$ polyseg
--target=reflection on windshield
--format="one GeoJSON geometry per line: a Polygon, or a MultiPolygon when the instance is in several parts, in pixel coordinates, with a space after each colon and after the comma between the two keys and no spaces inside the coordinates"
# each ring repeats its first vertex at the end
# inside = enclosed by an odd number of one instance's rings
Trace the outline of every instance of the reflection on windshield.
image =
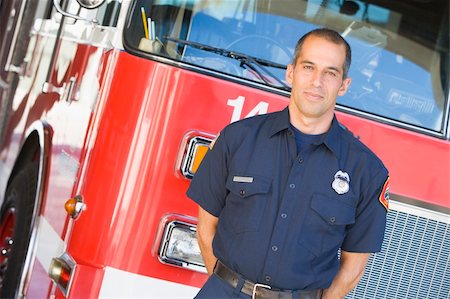
{"type": "Polygon", "coordinates": [[[217,54],[230,59],[233,59],[239,62],[239,66],[244,70],[249,70],[253,72],[258,78],[266,84],[273,87],[277,87],[286,90],[290,90],[290,87],[286,83],[281,80],[268,69],[269,67],[274,68],[282,69],[286,70],[286,65],[279,64],[271,61],[255,57],[242,53],[233,50],[229,50],[215,47],[191,41],[183,40],[166,36],[164,39],[170,41],[185,45],[199,50],[217,54]],[[274,82],[279,83],[278,87],[274,82]]]}
{"type": "Polygon", "coordinates": [[[240,0],[215,1],[201,0],[172,0],[144,1],[135,1],[128,27],[125,31],[125,42],[127,46],[141,52],[160,55],[217,72],[282,89],[286,88],[285,69],[273,66],[290,64],[297,39],[306,32],[319,27],[330,27],[340,32],[348,41],[352,48],[352,65],[349,74],[353,81],[347,94],[338,100],[339,105],[399,121],[403,123],[439,132],[443,130],[443,114],[448,93],[448,2],[436,0],[425,1],[332,1],[312,0],[304,1],[282,0],[276,1],[240,0]],[[236,59],[229,52],[235,52],[257,61],[270,61],[262,69],[248,60],[236,59]],[[145,33],[145,19],[151,20],[148,27],[154,26],[154,37],[149,39],[145,33]],[[195,45],[209,46],[209,50],[195,45]]]}

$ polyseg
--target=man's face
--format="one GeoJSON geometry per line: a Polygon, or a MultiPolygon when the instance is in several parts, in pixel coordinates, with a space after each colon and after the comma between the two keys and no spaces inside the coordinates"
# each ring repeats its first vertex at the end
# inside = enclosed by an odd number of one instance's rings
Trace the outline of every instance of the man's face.
{"type": "Polygon", "coordinates": [[[297,115],[291,115],[291,117],[297,118],[299,114],[303,118],[320,121],[330,121],[333,117],[336,97],[344,95],[351,81],[350,78],[343,79],[343,67],[345,59],[345,49],[344,45],[339,45],[322,38],[314,36],[309,36],[304,42],[302,48],[295,65],[288,65],[286,75],[286,81],[292,85],[290,108],[290,112],[297,115]]]}

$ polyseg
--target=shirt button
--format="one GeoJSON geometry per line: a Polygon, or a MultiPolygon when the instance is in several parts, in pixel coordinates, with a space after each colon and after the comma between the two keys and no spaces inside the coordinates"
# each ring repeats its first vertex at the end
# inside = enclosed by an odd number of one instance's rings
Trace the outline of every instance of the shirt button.
{"type": "Polygon", "coordinates": [[[292,189],[294,189],[296,187],[295,184],[291,184],[288,186],[292,189]]]}
{"type": "Polygon", "coordinates": [[[271,250],[272,248],[272,252],[273,250],[274,252],[278,251],[278,247],[276,246],[272,246],[271,250]]]}
{"type": "Polygon", "coordinates": [[[286,219],[288,215],[286,213],[282,213],[281,216],[281,218],[285,219],[285,217],[286,219]]]}
{"type": "Polygon", "coordinates": [[[301,156],[298,160],[299,163],[303,163],[304,160],[301,156]]]}
{"type": "Polygon", "coordinates": [[[265,277],[265,281],[268,282],[272,281],[271,280],[271,276],[267,275],[265,277]]]}
{"type": "Polygon", "coordinates": [[[241,189],[239,192],[240,195],[243,196],[245,195],[245,190],[241,189]]]}
{"type": "Polygon", "coordinates": [[[334,216],[333,217],[329,217],[331,218],[329,219],[331,223],[335,223],[336,219],[334,216]]]}

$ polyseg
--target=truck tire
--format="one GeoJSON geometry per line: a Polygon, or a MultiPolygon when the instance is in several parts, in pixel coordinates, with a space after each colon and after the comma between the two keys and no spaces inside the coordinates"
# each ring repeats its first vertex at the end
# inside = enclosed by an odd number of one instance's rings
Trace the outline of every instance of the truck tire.
{"type": "Polygon", "coordinates": [[[27,254],[32,230],[32,220],[37,188],[38,174],[38,166],[36,162],[28,165],[13,178],[6,191],[5,198],[0,214],[0,298],[15,298],[18,291],[27,254]]]}

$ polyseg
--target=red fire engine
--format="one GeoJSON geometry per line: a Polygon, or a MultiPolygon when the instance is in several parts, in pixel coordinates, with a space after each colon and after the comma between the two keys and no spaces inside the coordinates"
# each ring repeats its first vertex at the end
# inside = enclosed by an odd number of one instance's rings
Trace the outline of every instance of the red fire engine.
{"type": "Polygon", "coordinates": [[[347,298],[450,298],[450,205],[449,48],[449,2],[444,0],[385,1],[379,0],[226,0],[0,0],[0,205],[0,297],[68,298],[192,298],[207,278],[196,240],[196,206],[184,194],[213,137],[226,125],[239,119],[284,108],[289,100],[289,88],[283,75],[292,57],[293,48],[300,35],[314,28],[325,26],[338,30],[352,45],[353,60],[350,72],[353,82],[347,94],[338,100],[337,118],[375,152],[387,164],[391,177],[391,200],[383,251],[371,257],[364,277],[347,298]]]}

